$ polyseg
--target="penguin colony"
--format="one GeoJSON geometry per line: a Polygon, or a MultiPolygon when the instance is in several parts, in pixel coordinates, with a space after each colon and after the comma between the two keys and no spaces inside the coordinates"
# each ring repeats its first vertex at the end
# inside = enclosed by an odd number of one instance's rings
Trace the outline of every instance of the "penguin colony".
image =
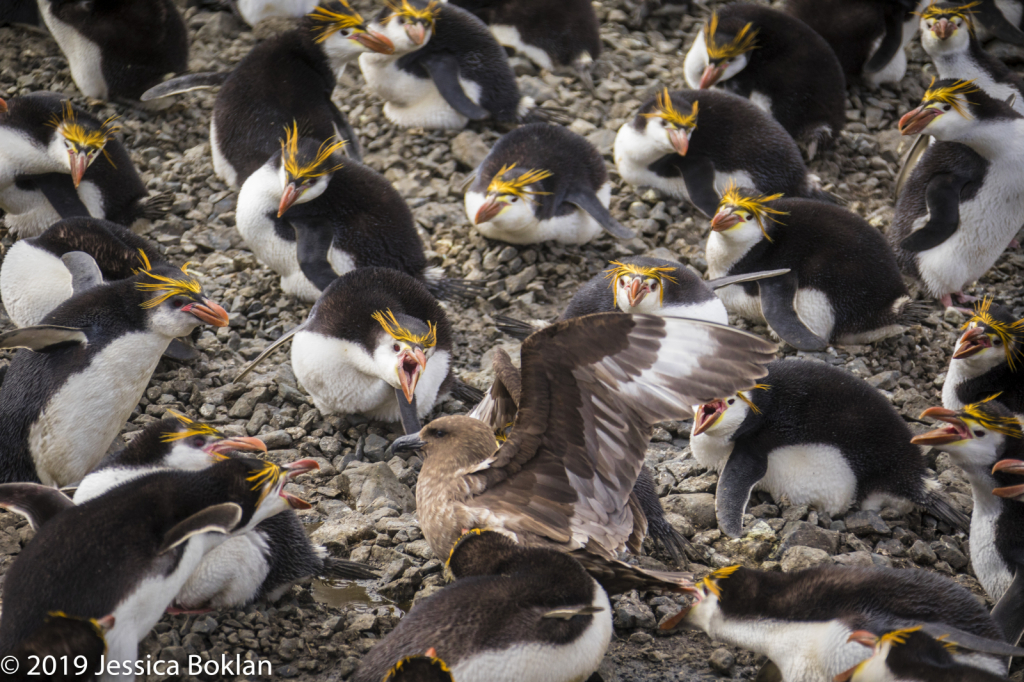
{"type": "MultiPolygon", "coordinates": [[[[1001,260],[1024,223],[1024,80],[988,51],[991,39],[1023,45],[1021,3],[839,0],[697,4],[633,2],[633,20],[678,23],[692,38],[657,51],[677,65],[678,79],[621,96],[601,87],[621,33],[598,31],[614,13],[582,1],[442,0],[230,2],[232,13],[251,27],[272,16],[292,22],[216,72],[189,72],[188,52],[205,49],[175,0],[38,0],[0,12],[5,34],[52,40],[64,57],[60,84],[0,81],[0,208],[10,244],[0,265],[0,293],[10,323],[0,334],[0,349],[11,349],[0,383],[0,507],[25,519],[32,535],[5,569],[0,615],[0,652],[28,670],[34,657],[78,656],[89,665],[67,679],[127,680],[100,660],[143,665],[142,643],[166,616],[239,610],[270,615],[284,599],[310,604],[309,581],[406,581],[429,588],[374,646],[340,661],[336,649],[307,670],[358,680],[597,681],[620,616],[620,595],[658,595],[658,626],[671,637],[731,645],[765,658],[759,675],[789,682],[1005,679],[1024,629],[1024,317],[1001,260]],[[383,433],[377,456],[415,487],[415,535],[434,564],[429,586],[381,554],[321,532],[311,539],[300,514],[320,491],[316,470],[357,471],[383,433]],[[234,198],[232,237],[205,238],[182,235],[175,205],[203,188],[179,180],[172,195],[137,170],[139,121],[183,117],[208,137],[209,185],[234,198]],[[893,133],[909,141],[889,210],[862,216],[852,180],[823,185],[814,164],[841,165],[849,111],[881,87],[914,94],[915,106],[893,113],[893,133]],[[424,158],[433,193],[463,193],[463,244],[434,237],[439,224],[418,216],[399,168],[382,167],[376,136],[385,125],[412,146],[424,135],[453,142],[463,128],[497,143],[462,156],[466,172],[424,158]],[[871,354],[936,331],[945,320],[961,320],[935,402],[913,412],[897,388],[922,376],[910,358],[870,383],[830,361],[843,351],[867,370],[871,354]],[[658,491],[673,485],[649,466],[668,429],[690,442],[682,465],[707,472],[700,490],[714,493],[713,520],[682,503],[663,508],[658,491]],[[543,288],[502,290],[498,265],[521,259],[510,245],[534,245],[529,266],[602,261],[555,298],[566,303],[558,316],[543,288]],[[664,218],[703,229],[699,246],[649,252],[650,225],[629,200],[653,192],[664,218]],[[263,329],[252,280],[214,257],[233,248],[246,251],[295,324],[263,329]],[[538,81],[620,107],[621,126],[595,139],[592,124],[545,98],[538,81]],[[223,364],[206,392],[188,380],[258,327],[245,370],[223,364]],[[455,250],[481,243],[511,257],[446,271],[455,250]],[[857,560],[832,562],[815,544],[824,532],[847,532],[857,560]],[[969,563],[975,595],[943,575],[969,563]],[[934,64],[920,74],[906,56],[917,42],[934,64]],[[905,544],[940,570],[907,569],[905,544]],[[521,342],[518,367],[499,344],[502,332],[521,342]],[[466,341],[470,330],[488,329],[493,353],[466,341]],[[358,447],[342,454],[332,433],[358,433],[358,447]],[[857,536],[897,534],[904,533],[873,548],[857,536]],[[237,292],[233,300],[206,295],[208,284],[237,292]],[[914,518],[922,537],[886,520],[914,518]],[[806,511],[777,526],[779,506],[796,511],[806,511]],[[288,410],[306,426],[281,429],[288,410]],[[871,533],[851,530],[853,508],[871,533]],[[372,107],[350,104],[359,87],[372,107]],[[201,268],[184,262],[202,248],[201,268]]],[[[330,513],[385,521],[399,512],[384,492],[330,513]]]]}

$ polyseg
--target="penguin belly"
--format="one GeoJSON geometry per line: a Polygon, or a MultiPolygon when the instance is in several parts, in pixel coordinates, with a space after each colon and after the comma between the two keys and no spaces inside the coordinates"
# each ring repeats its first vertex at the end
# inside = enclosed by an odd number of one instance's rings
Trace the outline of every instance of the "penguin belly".
{"type": "Polygon", "coordinates": [[[230,538],[204,556],[201,562],[178,593],[176,599],[177,605],[188,610],[204,608],[221,609],[244,605],[255,598],[271,568],[267,559],[270,549],[262,535],[254,530],[239,536],[230,538]]]}
{"type": "MultiPolygon", "coordinates": [[[[39,236],[54,223],[62,219],[61,215],[56,211],[42,192],[38,190],[23,190],[12,184],[0,192],[0,203],[7,212],[4,221],[10,232],[18,238],[28,238],[39,236]]],[[[77,189],[78,196],[92,217],[105,218],[104,202],[100,188],[89,180],[83,180],[77,189]]]]}
{"type": "MultiPolygon", "coordinates": [[[[485,222],[475,226],[485,237],[514,244],[532,244],[547,241],[554,241],[566,244],[586,244],[603,232],[601,225],[585,210],[578,208],[571,213],[544,220],[534,220],[521,228],[513,230],[505,229],[493,222],[485,222]]],[[[486,199],[482,194],[474,192],[466,192],[465,203],[468,215],[475,215],[486,199]]],[[[603,184],[596,194],[601,203],[607,208],[610,202],[611,192],[611,182],[603,184]]]]}
{"type": "Polygon", "coordinates": [[[502,46],[513,48],[516,52],[523,55],[539,67],[550,71],[554,70],[554,65],[548,53],[539,47],[526,43],[522,38],[519,31],[515,26],[495,24],[490,26],[491,33],[502,46]]]}
{"type": "MultiPolygon", "coordinates": [[[[384,100],[384,114],[394,124],[405,127],[421,127],[433,129],[460,129],[465,127],[469,120],[448,104],[430,78],[418,78],[399,68],[392,57],[375,53],[365,53],[360,56],[360,64],[368,89],[376,96],[384,100]]],[[[476,104],[480,103],[482,89],[480,85],[460,77],[459,82],[467,97],[476,104]]]]}
{"type": "MultiPolygon", "coordinates": [[[[237,171],[224,154],[221,148],[217,132],[215,120],[215,116],[211,117],[210,130],[210,141],[213,167],[216,175],[232,188],[239,188],[237,171]]],[[[241,203],[237,207],[241,209],[241,203]]]]}
{"type": "Polygon", "coordinates": [[[95,99],[106,100],[108,96],[108,86],[103,76],[102,65],[102,55],[100,46],[87,38],[70,25],[62,21],[52,12],[51,3],[45,0],[39,0],[38,5],[47,27],[67,59],[72,78],[79,90],[84,96],[95,99]]]}
{"type": "Polygon", "coordinates": [[[236,5],[239,15],[250,26],[254,26],[264,19],[275,17],[298,18],[303,16],[316,8],[319,0],[236,0],[236,5]]]}
{"type": "MultiPolygon", "coordinates": [[[[715,293],[723,303],[728,311],[751,321],[764,323],[765,319],[763,314],[759,295],[750,295],[746,293],[743,286],[735,284],[718,289],[715,293]]],[[[712,273],[712,277],[718,276],[712,273]]]]}
{"type": "Polygon", "coordinates": [[[728,325],[728,313],[722,302],[717,298],[712,298],[704,301],[690,304],[667,305],[663,307],[660,314],[667,317],[682,317],[702,320],[728,325]]]}
{"type": "Polygon", "coordinates": [[[971,520],[970,544],[971,564],[978,579],[989,596],[997,603],[1012,583],[1014,575],[1010,567],[1004,562],[996,545],[996,535],[998,528],[998,520],[1002,505],[1001,499],[994,496],[987,489],[974,494],[974,507],[971,520]]]}
{"type": "MultiPolygon", "coordinates": [[[[901,45],[891,60],[880,70],[874,73],[862,72],[862,79],[873,88],[877,88],[886,83],[897,83],[905,76],[908,63],[905,50],[908,45],[916,35],[919,27],[920,13],[931,0],[919,0],[914,15],[903,23],[901,45]]],[[[868,61],[875,53],[882,42],[884,36],[879,36],[874,42],[869,52],[868,61]]]]}
{"type": "Polygon", "coordinates": [[[779,447],[768,454],[768,466],[765,475],[753,489],[769,492],[777,501],[785,494],[795,505],[807,504],[833,515],[845,512],[856,500],[858,485],[857,477],[840,450],[832,445],[811,443],[779,447]]]}
{"type": "Polygon", "coordinates": [[[48,313],[73,295],[72,277],[59,257],[43,249],[38,248],[22,240],[14,244],[0,266],[0,294],[5,308],[12,321],[19,327],[38,324],[48,313]]]}

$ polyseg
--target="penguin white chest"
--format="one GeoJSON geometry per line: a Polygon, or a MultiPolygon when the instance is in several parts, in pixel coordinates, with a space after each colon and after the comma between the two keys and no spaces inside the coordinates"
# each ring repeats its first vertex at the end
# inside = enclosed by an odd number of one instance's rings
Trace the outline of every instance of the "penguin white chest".
{"type": "MultiPolygon", "coordinates": [[[[217,131],[215,117],[211,117],[210,130],[210,141],[212,161],[215,174],[231,187],[238,188],[238,172],[226,157],[222,150],[217,131]]],[[[237,210],[241,210],[241,204],[239,204],[237,210]]]]}
{"type": "MultiPolygon", "coordinates": [[[[385,100],[384,113],[391,122],[404,127],[420,127],[434,129],[460,129],[465,127],[469,120],[449,105],[430,78],[419,78],[399,68],[393,57],[376,53],[365,53],[360,56],[360,66],[369,90],[378,97],[385,100]]],[[[480,84],[459,77],[459,82],[463,91],[472,102],[479,104],[482,90],[480,84]]]]}
{"type": "Polygon", "coordinates": [[[40,0],[38,4],[40,11],[49,30],[67,59],[72,77],[79,90],[87,97],[106,101],[108,94],[108,86],[103,76],[101,51],[99,45],[88,39],[70,25],[60,20],[52,11],[50,2],[40,0]]]}
{"type": "Polygon", "coordinates": [[[12,321],[19,327],[38,324],[49,312],[73,294],[72,278],[61,260],[52,253],[35,247],[23,240],[18,242],[11,248],[0,267],[0,293],[4,306],[12,321]]]}
{"type": "Polygon", "coordinates": [[[1013,579],[1013,574],[1002,558],[996,546],[996,535],[999,515],[1002,507],[1001,500],[990,493],[988,489],[974,489],[974,506],[971,521],[970,543],[971,563],[977,577],[987,593],[994,601],[998,601],[1009,587],[1013,579]]]}
{"type": "Polygon", "coordinates": [[[848,462],[839,449],[831,445],[822,443],[809,443],[781,447],[769,452],[767,471],[755,489],[768,491],[777,501],[785,494],[794,504],[813,505],[831,515],[844,512],[856,501],[857,489],[857,479],[848,462]]]}
{"type": "MultiPolygon", "coordinates": [[[[570,213],[541,221],[531,214],[529,221],[512,223],[499,219],[478,224],[476,227],[485,237],[514,244],[530,244],[548,241],[570,244],[586,244],[602,233],[603,228],[591,215],[581,208],[577,208],[570,213]]],[[[473,218],[487,199],[483,194],[476,192],[467,192],[465,196],[465,205],[468,217],[473,218]]],[[[606,209],[610,202],[612,185],[608,181],[595,193],[606,209]]]]}
{"type": "Polygon", "coordinates": [[[268,558],[270,549],[261,532],[254,530],[229,539],[205,555],[201,562],[178,593],[176,599],[177,604],[184,609],[195,609],[204,608],[221,609],[243,604],[252,600],[258,592],[270,569],[268,558]]]}

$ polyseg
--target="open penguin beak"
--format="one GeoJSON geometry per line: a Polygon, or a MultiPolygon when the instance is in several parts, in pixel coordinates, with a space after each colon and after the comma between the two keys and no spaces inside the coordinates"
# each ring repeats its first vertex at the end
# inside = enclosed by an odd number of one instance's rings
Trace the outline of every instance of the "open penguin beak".
{"type": "Polygon", "coordinates": [[[703,72],[699,85],[700,90],[712,87],[721,77],[725,70],[725,64],[719,64],[717,65],[708,65],[703,72]]]}
{"type": "Polygon", "coordinates": [[[920,418],[930,417],[950,424],[911,438],[911,443],[921,445],[941,445],[971,439],[972,437],[970,430],[964,422],[958,417],[956,412],[942,407],[931,407],[922,412],[920,418]]]}
{"type": "Polygon", "coordinates": [[[704,432],[716,423],[721,415],[725,412],[726,406],[724,400],[715,400],[702,404],[697,410],[694,418],[695,420],[692,435],[699,435],[704,432]]]}
{"type": "Polygon", "coordinates": [[[931,28],[932,33],[939,39],[944,40],[950,37],[955,32],[955,25],[946,18],[940,18],[931,28]]]}
{"type": "Polygon", "coordinates": [[[285,471],[284,481],[281,486],[279,496],[285,500],[292,509],[299,510],[311,509],[311,505],[304,500],[288,493],[284,491],[284,483],[302,474],[314,471],[319,470],[319,465],[315,460],[309,459],[302,459],[280,467],[285,471]]]}
{"type": "Polygon", "coordinates": [[[394,46],[390,39],[379,33],[371,31],[366,31],[355,34],[351,39],[357,42],[366,48],[374,52],[389,55],[394,53],[394,46]]]}
{"type": "Polygon", "coordinates": [[[277,215],[280,218],[292,206],[293,206],[301,195],[294,182],[290,182],[285,188],[282,194],[277,215]]]}
{"type": "Polygon", "coordinates": [[[725,210],[716,213],[712,219],[710,225],[712,230],[718,232],[724,231],[736,225],[741,222],[741,218],[731,211],[725,210]]]}
{"type": "Polygon", "coordinates": [[[406,32],[412,42],[416,45],[422,45],[426,37],[426,30],[425,26],[419,23],[413,23],[406,26],[406,32]]]}
{"type": "Polygon", "coordinates": [[[921,133],[930,123],[934,119],[939,116],[942,112],[933,107],[929,107],[921,106],[905,114],[899,121],[898,126],[901,135],[912,135],[921,133]]]}
{"type": "Polygon", "coordinates": [[[644,281],[639,277],[634,277],[630,283],[628,294],[629,303],[631,307],[637,307],[650,291],[649,287],[645,286],[644,281]]]}
{"type": "Polygon", "coordinates": [[[412,403],[418,381],[428,361],[422,348],[404,348],[398,356],[397,370],[402,392],[408,403],[412,403]]]}
{"type": "Polygon", "coordinates": [[[218,304],[208,299],[204,298],[202,302],[196,302],[190,303],[181,308],[182,311],[190,313],[202,321],[217,327],[227,327],[229,323],[228,313],[218,304]]]}
{"type": "Polygon", "coordinates": [[[957,347],[952,357],[954,359],[960,359],[970,357],[993,345],[982,327],[975,327],[966,331],[959,339],[957,347]]]}
{"type": "Polygon", "coordinates": [[[684,156],[687,154],[689,141],[688,132],[685,128],[670,129],[668,135],[670,143],[677,154],[684,156]]]}
{"type": "MultiPolygon", "coordinates": [[[[994,474],[998,471],[1016,475],[1024,475],[1024,461],[1009,459],[998,461],[993,467],[992,472],[994,474]]],[[[1012,485],[1014,486],[999,487],[992,490],[992,494],[1002,498],[1020,501],[1024,493],[1024,484],[1012,485]]]]}
{"type": "Polygon", "coordinates": [[[474,224],[478,225],[492,220],[500,214],[507,204],[498,200],[495,196],[487,199],[483,205],[479,208],[474,220],[474,224]]]}
{"type": "Polygon", "coordinates": [[[78,187],[89,165],[88,156],[85,152],[80,151],[76,152],[68,151],[71,174],[74,186],[78,187]]]}
{"type": "Polygon", "coordinates": [[[251,437],[233,437],[216,442],[206,446],[203,451],[209,454],[226,454],[233,451],[259,451],[265,453],[267,452],[267,447],[263,441],[257,438],[251,437]]]}

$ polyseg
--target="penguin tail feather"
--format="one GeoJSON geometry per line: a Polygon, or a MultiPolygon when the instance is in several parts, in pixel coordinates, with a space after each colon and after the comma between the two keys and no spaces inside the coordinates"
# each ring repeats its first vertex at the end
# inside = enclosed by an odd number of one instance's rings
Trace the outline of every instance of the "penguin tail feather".
{"type": "Polygon", "coordinates": [[[456,377],[451,390],[451,396],[456,399],[461,401],[467,405],[474,406],[482,401],[484,397],[484,393],[478,389],[467,384],[456,377]]]}
{"type": "Polygon", "coordinates": [[[821,180],[817,175],[809,173],[807,177],[806,187],[804,193],[804,197],[834,204],[845,205],[846,201],[838,195],[823,189],[821,185],[821,180]]]}
{"type": "Polygon", "coordinates": [[[502,315],[493,315],[495,326],[500,332],[520,341],[524,340],[539,329],[529,322],[519,320],[510,316],[502,315]]]}
{"type": "Polygon", "coordinates": [[[324,561],[320,577],[329,580],[337,580],[344,579],[348,580],[365,579],[374,579],[379,577],[379,574],[363,564],[356,562],[330,557],[326,557],[324,561]]]}
{"type": "Polygon", "coordinates": [[[551,123],[561,125],[568,125],[572,123],[574,118],[566,108],[550,104],[545,104],[532,107],[520,117],[520,122],[525,124],[534,122],[551,123]]]}
{"type": "Polygon", "coordinates": [[[896,310],[896,320],[897,324],[908,327],[917,324],[921,324],[934,310],[932,303],[925,301],[917,301],[905,299],[900,307],[896,310]]]}
{"type": "Polygon", "coordinates": [[[441,300],[450,300],[454,298],[459,298],[471,300],[486,293],[486,282],[478,280],[458,279],[445,277],[442,268],[430,267],[425,270],[422,277],[423,282],[432,295],[441,300]]]}
{"type": "Polygon", "coordinates": [[[159,192],[148,196],[141,200],[140,205],[142,218],[152,221],[164,218],[174,204],[174,195],[170,192],[159,192]]]}
{"type": "Polygon", "coordinates": [[[956,530],[967,532],[970,527],[970,518],[960,510],[953,501],[945,492],[940,483],[934,480],[926,479],[924,488],[923,499],[918,503],[929,513],[947,523],[956,530]]]}

